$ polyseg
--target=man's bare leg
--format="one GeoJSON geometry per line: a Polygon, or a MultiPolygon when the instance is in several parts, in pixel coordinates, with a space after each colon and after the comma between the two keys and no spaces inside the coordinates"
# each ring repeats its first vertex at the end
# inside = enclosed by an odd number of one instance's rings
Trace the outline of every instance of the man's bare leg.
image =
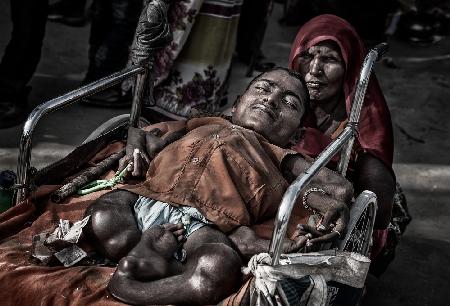
{"type": "MultiPolygon", "coordinates": [[[[141,260],[146,262],[148,254],[147,246],[152,245],[152,240],[158,235],[150,235],[143,237],[139,243],[131,252],[133,256],[127,256],[119,266],[109,284],[108,288],[112,295],[126,303],[135,304],[209,304],[216,303],[233,292],[240,285],[241,277],[240,268],[242,264],[239,256],[236,251],[231,248],[231,244],[227,237],[221,232],[209,227],[203,227],[195,232],[189,237],[184,245],[187,253],[187,260],[184,265],[172,260],[167,261],[168,266],[167,273],[178,273],[178,274],[151,281],[142,281],[137,279],[144,273],[155,274],[154,265],[140,264],[141,260]],[[135,266],[150,267],[150,273],[140,271],[137,277],[132,273],[138,269],[124,269],[124,266],[135,266]]],[[[164,251],[174,250],[168,248],[164,251]]],[[[149,251],[154,253],[154,248],[149,251]]],[[[177,240],[173,237],[172,242],[177,240]]]]}
{"type": "Polygon", "coordinates": [[[115,190],[103,195],[91,204],[84,215],[91,215],[91,218],[85,229],[87,236],[100,254],[111,260],[119,261],[124,256],[137,244],[141,236],[141,231],[138,229],[134,215],[133,206],[138,199],[138,195],[132,193],[124,190],[115,190]]]}

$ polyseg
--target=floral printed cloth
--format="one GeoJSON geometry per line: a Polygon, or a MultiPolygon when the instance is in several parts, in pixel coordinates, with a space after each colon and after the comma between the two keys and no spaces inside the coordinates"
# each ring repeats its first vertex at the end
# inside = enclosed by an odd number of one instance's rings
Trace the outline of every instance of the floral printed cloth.
{"type": "Polygon", "coordinates": [[[227,79],[234,49],[237,28],[242,0],[175,0],[171,5],[167,16],[173,32],[173,40],[168,46],[157,53],[154,64],[155,74],[155,81],[154,96],[156,105],[174,114],[184,116],[188,115],[192,107],[201,104],[206,106],[207,110],[213,112],[218,109],[226,94],[227,79]]]}

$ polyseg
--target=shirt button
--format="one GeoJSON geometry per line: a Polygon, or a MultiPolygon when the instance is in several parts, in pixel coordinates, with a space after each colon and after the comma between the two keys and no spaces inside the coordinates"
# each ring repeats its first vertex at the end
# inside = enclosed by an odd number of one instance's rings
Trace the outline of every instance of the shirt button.
{"type": "Polygon", "coordinates": [[[199,158],[197,157],[195,157],[191,159],[191,162],[194,163],[198,163],[199,162],[199,158]]]}
{"type": "Polygon", "coordinates": [[[234,130],[235,129],[237,129],[237,126],[235,125],[231,125],[231,127],[230,128],[234,130]]]}

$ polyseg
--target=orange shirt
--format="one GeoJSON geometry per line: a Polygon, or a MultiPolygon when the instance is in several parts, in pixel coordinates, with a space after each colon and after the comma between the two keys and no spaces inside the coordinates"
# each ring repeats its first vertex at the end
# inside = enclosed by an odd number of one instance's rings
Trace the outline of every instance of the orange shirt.
{"type": "MultiPolygon", "coordinates": [[[[228,232],[241,225],[249,226],[273,218],[288,184],[281,174],[280,167],[282,161],[288,154],[299,154],[292,150],[284,149],[269,143],[265,138],[253,131],[234,125],[226,120],[218,117],[196,118],[185,122],[186,134],[183,138],[169,145],[157,155],[151,163],[144,182],[140,184],[126,187],[126,189],[137,194],[176,205],[183,205],[195,207],[209,220],[213,222],[222,232],[228,232]]],[[[171,123],[164,123],[164,131],[170,130],[171,123]]],[[[177,128],[181,128],[180,122],[174,122],[177,128]]]]}

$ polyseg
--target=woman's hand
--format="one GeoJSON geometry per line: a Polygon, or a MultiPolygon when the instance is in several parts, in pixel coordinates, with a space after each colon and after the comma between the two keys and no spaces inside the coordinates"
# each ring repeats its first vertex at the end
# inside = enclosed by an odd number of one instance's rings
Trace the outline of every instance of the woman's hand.
{"type": "MultiPolygon", "coordinates": [[[[322,194],[321,201],[327,202],[331,204],[324,212],[320,211],[323,216],[323,218],[317,227],[301,224],[297,225],[297,230],[294,237],[306,237],[307,239],[306,243],[307,251],[311,249],[316,245],[321,243],[332,242],[345,236],[349,220],[349,209],[345,203],[333,199],[322,194]]],[[[314,205],[308,203],[311,207],[314,205]]]]}
{"type": "Polygon", "coordinates": [[[339,225],[339,228],[336,228],[336,230],[345,231],[349,220],[349,210],[347,204],[343,201],[332,196],[327,193],[317,192],[310,192],[303,200],[303,204],[307,205],[311,209],[318,212],[323,218],[320,225],[318,225],[318,229],[325,231],[330,229],[331,224],[339,225]]]}

